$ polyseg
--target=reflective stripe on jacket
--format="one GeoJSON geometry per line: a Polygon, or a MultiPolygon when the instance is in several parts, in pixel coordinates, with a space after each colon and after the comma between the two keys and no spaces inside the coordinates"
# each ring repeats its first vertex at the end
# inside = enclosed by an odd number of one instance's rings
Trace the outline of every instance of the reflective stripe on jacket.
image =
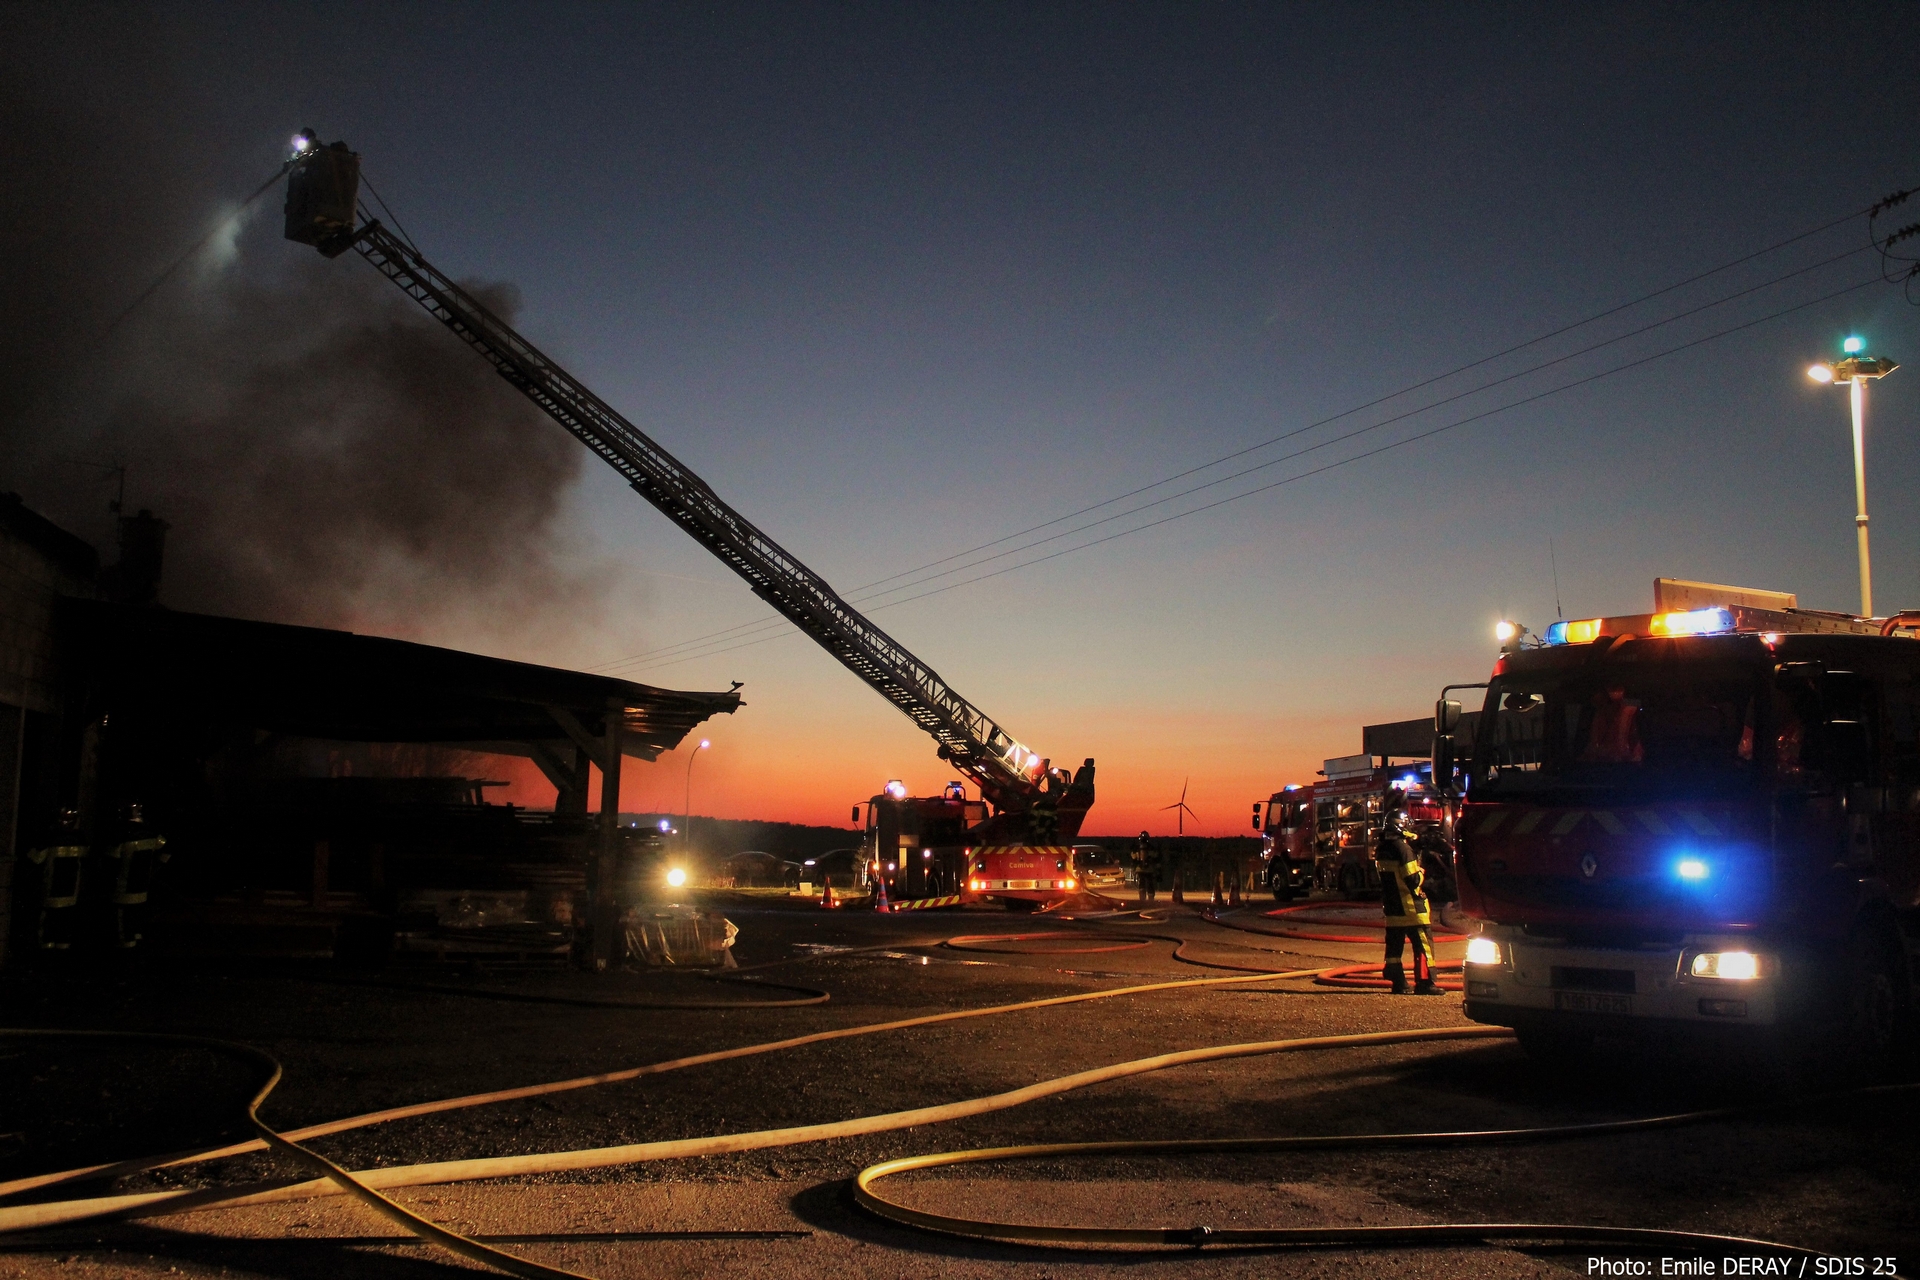
{"type": "Polygon", "coordinates": [[[1417,857],[1401,840],[1390,834],[1385,834],[1376,849],[1376,859],[1380,874],[1382,899],[1387,924],[1396,928],[1431,924],[1429,900],[1424,893],[1424,872],[1417,857]]]}

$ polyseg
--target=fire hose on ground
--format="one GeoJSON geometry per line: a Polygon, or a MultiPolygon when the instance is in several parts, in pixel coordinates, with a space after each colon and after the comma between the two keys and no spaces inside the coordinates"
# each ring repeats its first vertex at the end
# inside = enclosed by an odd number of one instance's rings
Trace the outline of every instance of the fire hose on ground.
{"type": "MultiPolygon", "coordinates": [[[[281,1077],[279,1062],[257,1048],[212,1038],[151,1033],[0,1029],[0,1037],[113,1039],[207,1049],[253,1063],[265,1077],[245,1111],[259,1138],[222,1147],[91,1166],[0,1183],[0,1199],[73,1182],[106,1179],[270,1149],[320,1175],[234,1186],[126,1194],[0,1207],[0,1234],[110,1218],[144,1218],[347,1194],[420,1239],[507,1274],[539,1280],[583,1280],[579,1273],[525,1259],[439,1225],[382,1194],[389,1189],[741,1152],[868,1135],[993,1113],[1100,1084],[1197,1063],[1247,1057],[1413,1043],[1505,1038],[1504,1027],[1450,1027],[1311,1037],[1204,1047],[1115,1063],[980,1097],[822,1124],[520,1156],[471,1159],[353,1171],[300,1144],[309,1139],[405,1118],[572,1090],[840,1039],[1130,995],[1320,976],[1321,968],[1159,982],[835,1029],[592,1075],[394,1108],[280,1133],[257,1115],[281,1077]]],[[[914,1170],[993,1161],[1072,1157],[1167,1156],[1203,1153],[1528,1143],[1625,1134],[1731,1118],[1741,1111],[1722,1109],[1597,1124],[1509,1130],[1222,1140],[1057,1143],[944,1152],[887,1161],[862,1169],[853,1182],[854,1199],[865,1210],[900,1225],[956,1236],[1047,1244],[1062,1247],[1219,1244],[1379,1248],[1551,1241],[1642,1246],[1742,1247],[1802,1255],[1813,1252],[1793,1245],[1686,1231],[1538,1223],[1424,1224],[1378,1227],[1280,1227],[1255,1230],[1184,1226],[1153,1228],[1037,1226],[927,1213],[883,1198],[872,1187],[882,1179],[914,1170]]]]}

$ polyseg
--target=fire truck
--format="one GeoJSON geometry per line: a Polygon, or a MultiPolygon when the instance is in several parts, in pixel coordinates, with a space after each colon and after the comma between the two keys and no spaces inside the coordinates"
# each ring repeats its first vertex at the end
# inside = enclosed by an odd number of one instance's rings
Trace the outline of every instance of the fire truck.
{"type": "Polygon", "coordinates": [[[736,573],[765,602],[936,739],[938,757],[978,791],[979,801],[879,795],[868,806],[869,869],[886,881],[890,898],[922,894],[932,884],[953,885],[965,877],[952,851],[991,850],[998,860],[1033,864],[1034,875],[1005,875],[1001,880],[1040,880],[1039,868],[1075,837],[1094,798],[1094,760],[1069,773],[1016,739],[842,597],[825,581],[719,497],[707,483],[431,263],[407,240],[371,217],[358,200],[361,158],[340,141],[323,145],[310,129],[297,136],[287,171],[285,237],[333,258],[354,251],[488,362],[506,381],[621,475],[631,487],[736,573]]]}
{"type": "MultiPolygon", "coordinates": [[[[1449,809],[1444,795],[1432,789],[1430,767],[1423,763],[1411,765],[1376,764],[1372,754],[1326,759],[1321,781],[1308,785],[1290,784],[1267,800],[1263,825],[1260,804],[1254,804],[1254,827],[1263,834],[1264,883],[1277,899],[1288,900],[1316,890],[1358,900],[1378,892],[1380,885],[1373,855],[1387,790],[1394,787],[1406,793],[1406,809],[1421,833],[1434,835],[1442,848],[1450,833],[1449,809]]],[[[1445,868],[1436,866],[1440,883],[1445,881],[1445,868]]]]}
{"type": "MultiPolygon", "coordinates": [[[[865,863],[871,884],[884,886],[893,907],[950,906],[986,897],[1018,910],[1061,900],[1081,887],[1073,847],[1064,843],[1022,839],[1019,828],[1003,835],[1009,824],[996,824],[984,801],[968,800],[963,783],[952,782],[941,797],[912,797],[897,779],[865,804],[865,863]]],[[[1067,787],[1060,809],[1067,810],[1082,798],[1067,787]]],[[[1068,819],[1077,831],[1081,810],[1068,819]]],[[[861,821],[860,806],[855,806],[854,821],[861,821]]]]}
{"type": "Polygon", "coordinates": [[[1460,908],[1478,926],[1466,953],[1465,1010],[1475,1021],[1513,1027],[1529,1052],[1548,1058],[1581,1051],[1599,1034],[1657,1033],[1670,1038],[1728,1034],[1799,1054],[1824,1045],[1861,1062],[1888,1055],[1913,1029],[1915,940],[1920,923],[1920,617],[1867,618],[1798,608],[1793,595],[1658,579],[1653,613],[1557,622],[1535,643],[1518,624],[1502,624],[1503,650],[1493,668],[1475,733],[1453,741],[1461,704],[1443,699],[1436,709],[1436,760],[1445,776],[1457,747],[1465,757],[1466,790],[1456,829],[1460,908]]]}

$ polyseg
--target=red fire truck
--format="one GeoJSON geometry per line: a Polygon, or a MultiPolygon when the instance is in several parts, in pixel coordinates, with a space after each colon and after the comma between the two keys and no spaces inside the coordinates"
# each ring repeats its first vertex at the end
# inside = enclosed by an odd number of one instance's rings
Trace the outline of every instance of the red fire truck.
{"type": "MultiPolygon", "coordinates": [[[[885,885],[889,906],[957,906],[964,900],[989,898],[1017,909],[1062,900],[1080,888],[1072,847],[1064,842],[1026,842],[1017,826],[993,821],[986,802],[967,799],[963,785],[955,781],[940,797],[913,797],[900,782],[890,782],[883,792],[867,801],[864,849],[868,884],[885,885]]],[[[1068,821],[1056,823],[1055,831],[1071,823],[1076,834],[1083,809],[1061,805],[1068,821]]]]}
{"type": "Polygon", "coordinates": [[[1378,766],[1369,754],[1325,760],[1322,781],[1308,785],[1290,784],[1266,801],[1264,826],[1256,803],[1254,827],[1263,831],[1264,884],[1284,901],[1317,889],[1351,899],[1365,898],[1380,888],[1373,853],[1386,790],[1396,786],[1406,792],[1408,812],[1418,825],[1445,836],[1448,816],[1445,800],[1428,786],[1430,773],[1427,765],[1378,766]]]}
{"type": "MultiPolygon", "coordinates": [[[[1869,619],[1798,609],[1790,596],[1661,580],[1653,613],[1555,623],[1536,646],[1510,623],[1470,742],[1456,853],[1461,909],[1479,925],[1466,953],[1466,1013],[1477,1021],[1514,1027],[1529,1052],[1548,1057],[1582,1050],[1597,1034],[1659,1030],[1669,1035],[1736,1031],[1794,1051],[1826,1044],[1861,1060],[1888,1053],[1910,1032],[1914,1014],[1912,953],[1920,909],[1920,646],[1912,638],[1920,618],[1869,619]]],[[[1436,762],[1448,776],[1458,702],[1436,708],[1436,762]]]]}

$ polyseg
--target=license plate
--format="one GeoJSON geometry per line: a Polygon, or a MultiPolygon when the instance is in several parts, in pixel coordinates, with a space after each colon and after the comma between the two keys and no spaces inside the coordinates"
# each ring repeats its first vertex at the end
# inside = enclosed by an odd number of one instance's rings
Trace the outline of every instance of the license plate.
{"type": "Polygon", "coordinates": [[[1554,993],[1554,1008],[1558,1011],[1626,1015],[1632,1015],[1632,997],[1626,995],[1563,991],[1554,993]]]}
{"type": "Polygon", "coordinates": [[[1032,890],[1037,888],[1037,882],[1033,880],[1010,880],[1006,882],[1006,887],[1011,890],[1032,890]]]}

